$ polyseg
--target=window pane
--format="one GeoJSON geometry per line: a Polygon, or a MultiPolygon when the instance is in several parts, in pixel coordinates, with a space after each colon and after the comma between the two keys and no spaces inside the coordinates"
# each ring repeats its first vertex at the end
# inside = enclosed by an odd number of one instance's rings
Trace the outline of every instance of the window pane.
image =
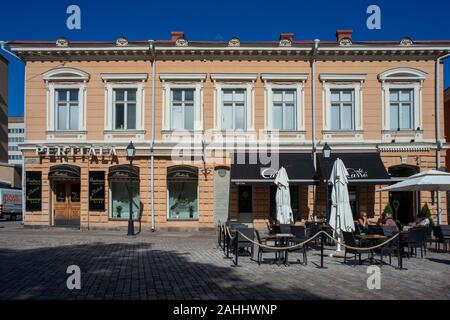
{"type": "Polygon", "coordinates": [[[345,102],[351,102],[353,99],[353,91],[342,91],[342,101],[345,102]]]}
{"type": "Polygon", "coordinates": [[[226,90],[223,93],[223,100],[227,102],[231,102],[233,100],[233,96],[232,91],[226,90]]]}
{"type": "Polygon", "coordinates": [[[78,123],[79,119],[78,114],[78,109],[79,111],[78,105],[72,104],[70,107],[70,130],[78,130],[78,123]]]}
{"type": "Polygon", "coordinates": [[[400,129],[412,129],[411,116],[411,105],[409,104],[402,104],[400,114],[401,114],[400,129]]]}
{"type": "Polygon", "coordinates": [[[68,112],[66,104],[60,104],[58,108],[58,129],[61,130],[67,130],[67,122],[68,112]]]}
{"type": "Polygon", "coordinates": [[[197,198],[198,182],[196,181],[168,181],[169,203],[169,219],[198,219],[198,196],[197,198]]]}
{"type": "Polygon", "coordinates": [[[331,108],[331,129],[334,130],[339,130],[340,128],[340,110],[339,105],[332,105],[331,108]]]}
{"type": "Polygon", "coordinates": [[[243,90],[240,90],[235,92],[235,101],[240,102],[244,102],[245,98],[245,94],[243,90]]]}
{"type": "Polygon", "coordinates": [[[235,128],[233,129],[240,129],[244,130],[245,128],[245,109],[243,104],[239,104],[235,106],[235,128]]]}
{"type": "Polygon", "coordinates": [[[70,101],[78,101],[78,97],[79,91],[77,90],[70,90],[69,93],[69,97],[70,101]]]}
{"type": "Polygon", "coordinates": [[[294,130],[295,128],[295,108],[293,105],[289,105],[285,107],[285,116],[284,121],[285,119],[284,129],[287,130],[294,130]]]}
{"type": "Polygon", "coordinates": [[[391,103],[390,108],[390,129],[393,130],[397,130],[399,127],[399,111],[398,104],[391,103]]]}
{"type": "Polygon", "coordinates": [[[407,102],[412,101],[412,91],[408,90],[402,90],[401,93],[401,97],[400,95],[401,101],[405,101],[407,102]]]}
{"type": "Polygon", "coordinates": [[[340,96],[339,91],[335,90],[331,90],[331,101],[334,102],[339,102],[340,100],[340,96]]]}
{"type": "MultiPolygon", "coordinates": [[[[112,207],[112,211],[110,212],[111,218],[119,219],[123,219],[125,220],[129,218],[130,205],[129,200],[129,192],[130,182],[111,182],[111,191],[112,207]]],[[[131,185],[132,200],[132,204],[133,218],[136,219],[139,217],[140,207],[139,186],[138,182],[132,182],[131,185]]]]}
{"type": "Polygon", "coordinates": [[[136,129],[136,106],[137,105],[128,103],[127,106],[127,128],[125,129],[136,129]]]}
{"type": "Polygon", "coordinates": [[[176,130],[180,130],[184,129],[184,128],[183,107],[180,105],[174,105],[172,109],[172,129],[176,130]]]}
{"type": "Polygon", "coordinates": [[[115,100],[118,101],[124,101],[125,99],[125,90],[121,89],[116,89],[114,90],[115,94],[115,100]]]}
{"type": "Polygon", "coordinates": [[[353,114],[352,105],[350,104],[344,104],[342,108],[342,112],[341,117],[342,115],[341,123],[342,121],[342,125],[341,129],[348,130],[352,129],[353,127],[353,114]]]}
{"type": "Polygon", "coordinates": [[[274,105],[273,108],[273,129],[282,130],[282,106],[280,105],[274,105]]]}
{"type": "Polygon", "coordinates": [[[230,130],[233,129],[233,109],[231,104],[227,104],[225,105],[224,105],[222,113],[222,128],[226,130],[230,130]]]}
{"type": "Polygon", "coordinates": [[[115,129],[123,129],[125,128],[124,117],[124,104],[120,103],[117,103],[115,107],[115,129]]]}
{"type": "Polygon", "coordinates": [[[194,90],[185,90],[185,95],[184,100],[187,101],[193,101],[194,99],[194,90]]]}
{"type": "Polygon", "coordinates": [[[273,101],[276,102],[282,102],[282,91],[276,90],[278,91],[274,91],[273,94],[273,101]]]}
{"type": "Polygon", "coordinates": [[[182,90],[172,90],[172,100],[175,101],[181,101],[182,99],[182,90]]]}
{"type": "Polygon", "coordinates": [[[137,90],[129,89],[127,91],[127,101],[132,102],[136,101],[136,91],[137,90]]]}
{"type": "Polygon", "coordinates": [[[294,102],[295,96],[295,91],[286,91],[285,94],[285,102],[294,102]]]}
{"type": "Polygon", "coordinates": [[[185,109],[184,107],[185,119],[185,129],[188,130],[193,130],[194,128],[194,108],[193,104],[186,104],[185,109]]]}
{"type": "Polygon", "coordinates": [[[399,101],[399,91],[397,90],[390,90],[390,101],[397,102],[395,101],[399,101]]]}

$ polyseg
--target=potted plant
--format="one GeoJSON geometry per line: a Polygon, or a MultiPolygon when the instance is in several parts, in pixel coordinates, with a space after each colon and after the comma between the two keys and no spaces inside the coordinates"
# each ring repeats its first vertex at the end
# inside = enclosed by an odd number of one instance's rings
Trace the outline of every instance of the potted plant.
{"type": "Polygon", "coordinates": [[[430,221],[430,225],[431,224],[435,223],[433,222],[431,210],[429,208],[427,203],[426,201],[421,210],[421,214],[430,221]]]}
{"type": "Polygon", "coordinates": [[[117,217],[117,218],[121,218],[121,214],[122,210],[123,209],[121,205],[119,205],[116,207],[117,217]]]}
{"type": "Polygon", "coordinates": [[[193,205],[190,205],[189,208],[189,217],[192,218],[194,217],[194,209],[193,205]]]}

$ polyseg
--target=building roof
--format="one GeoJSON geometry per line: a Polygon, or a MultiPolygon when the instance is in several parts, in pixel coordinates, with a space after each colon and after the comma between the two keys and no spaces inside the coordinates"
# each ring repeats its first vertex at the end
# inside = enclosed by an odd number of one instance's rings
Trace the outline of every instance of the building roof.
{"type": "MultiPolygon", "coordinates": [[[[193,59],[207,56],[214,59],[244,59],[250,56],[277,56],[283,59],[308,59],[313,53],[319,57],[325,58],[332,56],[335,60],[345,57],[355,59],[371,59],[382,56],[397,57],[404,57],[408,59],[434,59],[439,56],[450,52],[450,40],[415,40],[405,37],[396,41],[357,41],[353,39],[351,30],[337,30],[335,41],[321,41],[317,50],[314,50],[314,40],[295,40],[293,33],[281,33],[278,41],[240,41],[238,37],[233,37],[228,41],[191,41],[186,38],[184,32],[171,32],[171,40],[157,40],[153,42],[156,54],[162,58],[169,57],[180,59],[193,59]]],[[[153,54],[148,40],[129,40],[123,37],[119,37],[114,41],[70,41],[64,38],[59,38],[54,41],[18,40],[7,43],[19,56],[27,60],[72,60],[91,59],[95,60],[112,59],[150,59],[153,54]]]]}
{"type": "Polygon", "coordinates": [[[8,119],[8,123],[23,123],[24,121],[24,117],[22,116],[9,116],[8,119]]]}

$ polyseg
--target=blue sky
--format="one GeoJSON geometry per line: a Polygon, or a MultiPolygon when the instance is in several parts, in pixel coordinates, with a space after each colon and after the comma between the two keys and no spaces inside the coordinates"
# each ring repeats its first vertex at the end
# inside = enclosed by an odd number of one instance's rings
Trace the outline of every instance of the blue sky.
{"type": "MultiPolygon", "coordinates": [[[[422,40],[441,40],[450,39],[450,27],[448,21],[450,10],[450,0],[434,0],[422,1],[416,0],[376,1],[357,0],[335,1],[328,0],[316,1],[286,0],[267,1],[257,0],[161,0],[157,1],[145,0],[112,1],[98,0],[64,0],[16,1],[8,0],[2,3],[2,16],[0,20],[0,40],[53,40],[61,36],[74,40],[95,40],[112,41],[122,35],[130,40],[169,39],[171,31],[184,31],[188,40],[227,40],[233,36],[237,36],[243,41],[263,41],[278,40],[279,32],[293,32],[297,40],[318,38],[322,40],[335,40],[335,29],[353,29],[354,40],[398,40],[405,36],[422,40]],[[67,30],[66,25],[66,8],[73,3],[81,7],[81,30],[67,30]],[[373,3],[381,8],[381,30],[369,30],[366,26],[366,8],[373,3]]],[[[19,115],[23,113],[23,65],[8,56],[10,62],[9,97],[9,115],[19,115]]],[[[446,62],[445,87],[450,86],[450,68],[446,62]]]]}

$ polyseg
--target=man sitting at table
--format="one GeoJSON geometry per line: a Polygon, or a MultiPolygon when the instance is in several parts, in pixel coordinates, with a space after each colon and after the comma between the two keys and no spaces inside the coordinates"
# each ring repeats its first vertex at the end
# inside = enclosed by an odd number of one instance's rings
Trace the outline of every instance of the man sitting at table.
{"type": "Polygon", "coordinates": [[[418,226],[429,226],[430,224],[430,220],[421,213],[419,213],[416,220],[415,225],[418,226]]]}

